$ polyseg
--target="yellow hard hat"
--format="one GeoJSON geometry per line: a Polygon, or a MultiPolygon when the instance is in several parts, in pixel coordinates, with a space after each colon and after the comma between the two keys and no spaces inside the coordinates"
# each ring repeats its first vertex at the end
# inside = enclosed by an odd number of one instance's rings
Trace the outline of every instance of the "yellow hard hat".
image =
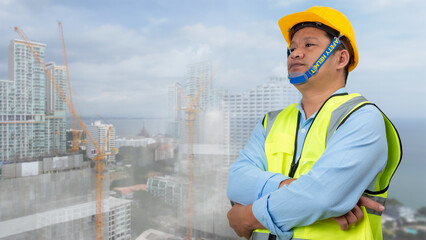
{"type": "Polygon", "coordinates": [[[310,8],[305,11],[292,14],[286,16],[282,18],[278,21],[279,26],[286,41],[290,45],[292,34],[292,28],[297,24],[305,22],[315,22],[323,24],[337,31],[348,39],[353,52],[353,55],[348,70],[351,71],[357,66],[359,57],[356,45],[355,33],[352,26],[350,22],[346,16],[340,12],[332,8],[328,7],[315,6],[310,8]]]}

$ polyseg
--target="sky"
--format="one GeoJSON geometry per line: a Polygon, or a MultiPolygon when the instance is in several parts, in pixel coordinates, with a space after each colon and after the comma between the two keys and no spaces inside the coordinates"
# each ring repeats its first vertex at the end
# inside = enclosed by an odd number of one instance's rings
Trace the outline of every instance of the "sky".
{"type": "Polygon", "coordinates": [[[167,85],[176,81],[184,83],[188,65],[207,60],[212,61],[214,76],[213,83],[215,87],[235,92],[247,90],[265,82],[270,76],[287,76],[286,65],[286,45],[277,23],[280,18],[288,14],[305,10],[314,5],[330,6],[344,13],[350,20],[355,30],[360,58],[357,68],[350,73],[347,87],[350,92],[359,92],[378,105],[390,117],[413,117],[426,118],[426,84],[422,73],[426,64],[426,49],[424,45],[426,38],[426,20],[424,13],[426,2],[422,0],[378,0],[374,1],[360,0],[347,1],[269,0],[260,1],[250,0],[179,0],[140,0],[105,1],[83,0],[68,1],[38,0],[0,0],[0,79],[8,79],[8,47],[10,40],[20,38],[13,30],[14,25],[20,27],[31,40],[47,44],[45,61],[54,61],[58,66],[63,64],[61,42],[57,22],[61,21],[64,29],[73,99],[76,111],[84,116],[150,117],[167,117],[167,85]]]}

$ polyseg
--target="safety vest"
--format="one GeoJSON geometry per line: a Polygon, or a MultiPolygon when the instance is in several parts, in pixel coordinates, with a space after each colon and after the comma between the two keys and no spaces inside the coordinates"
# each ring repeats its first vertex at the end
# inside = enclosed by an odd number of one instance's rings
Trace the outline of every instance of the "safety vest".
{"type": "MultiPolygon", "coordinates": [[[[295,103],[282,110],[268,113],[264,121],[264,127],[266,132],[265,151],[267,162],[267,171],[280,173],[293,178],[298,178],[302,175],[308,173],[326,149],[328,141],[334,133],[350,116],[355,111],[366,105],[374,105],[358,94],[349,94],[345,93],[332,95],[321,107],[314,119],[304,141],[300,158],[296,162],[296,152],[297,136],[300,120],[300,115],[295,103]]],[[[341,230],[337,222],[332,219],[320,220],[308,226],[293,228],[293,239],[334,240],[351,239],[355,240],[368,239],[382,239],[381,218],[379,212],[361,207],[364,217],[345,231],[341,230]]],[[[378,175],[374,190],[366,190],[363,194],[384,205],[387,195],[390,181],[400,162],[402,155],[402,150],[399,136],[395,128],[388,118],[382,113],[386,129],[386,133],[388,148],[388,157],[386,166],[378,175]]],[[[254,235],[262,236],[270,231],[258,229],[254,231],[254,235]]]]}

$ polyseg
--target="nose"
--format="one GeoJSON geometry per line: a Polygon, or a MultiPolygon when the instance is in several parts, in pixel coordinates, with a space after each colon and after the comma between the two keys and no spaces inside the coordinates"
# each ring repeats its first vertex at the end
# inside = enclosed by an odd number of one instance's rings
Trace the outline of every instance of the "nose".
{"type": "Polygon", "coordinates": [[[294,48],[292,52],[291,50],[289,57],[292,59],[303,58],[304,56],[303,50],[302,52],[300,48],[294,48]]]}

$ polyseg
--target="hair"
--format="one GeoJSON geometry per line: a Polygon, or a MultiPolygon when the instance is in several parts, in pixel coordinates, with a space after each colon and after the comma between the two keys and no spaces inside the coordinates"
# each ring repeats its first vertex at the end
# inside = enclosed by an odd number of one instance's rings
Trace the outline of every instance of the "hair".
{"type": "MultiPolygon", "coordinates": [[[[324,31],[327,37],[329,38],[330,42],[335,38],[333,37],[337,37],[341,34],[336,30],[328,26],[318,22],[303,22],[298,24],[297,24],[291,28],[290,33],[290,39],[293,39],[294,34],[301,29],[305,27],[312,27],[317,28],[324,31]]],[[[346,36],[342,36],[340,40],[341,40],[341,44],[339,44],[335,50],[331,55],[335,54],[336,52],[337,51],[342,50],[346,50],[349,52],[350,58],[349,62],[347,64],[344,69],[345,79],[345,84],[346,84],[349,72],[349,67],[350,63],[354,60],[353,58],[354,56],[352,47],[349,40],[346,36]]]]}

